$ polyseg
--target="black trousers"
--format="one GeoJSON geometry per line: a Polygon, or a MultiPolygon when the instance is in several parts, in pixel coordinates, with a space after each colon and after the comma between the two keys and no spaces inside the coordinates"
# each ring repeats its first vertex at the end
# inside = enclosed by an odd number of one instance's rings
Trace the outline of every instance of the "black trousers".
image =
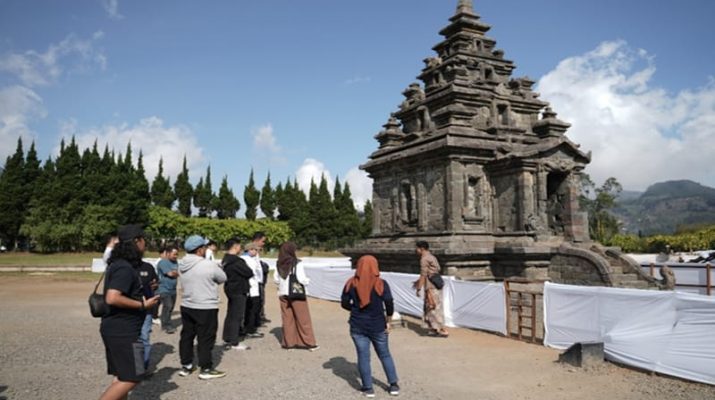
{"type": "Polygon", "coordinates": [[[265,318],[266,320],[265,309],[265,283],[259,285],[260,300],[261,306],[260,304],[259,319],[259,326],[263,321],[265,318]]]}
{"type": "Polygon", "coordinates": [[[230,295],[228,298],[228,306],[224,322],[223,337],[223,341],[234,346],[238,345],[240,341],[240,332],[244,322],[248,297],[245,295],[230,295]]]}
{"type": "Polygon", "coordinates": [[[213,368],[211,353],[215,344],[218,325],[218,309],[210,309],[206,310],[181,307],[182,326],[179,349],[181,364],[186,365],[193,364],[194,352],[194,339],[197,338],[198,346],[198,364],[201,369],[209,369],[213,368]]]}
{"type": "Polygon", "coordinates": [[[247,334],[256,333],[257,329],[260,324],[260,308],[261,304],[260,297],[248,297],[246,313],[244,325],[244,329],[247,334]]]}

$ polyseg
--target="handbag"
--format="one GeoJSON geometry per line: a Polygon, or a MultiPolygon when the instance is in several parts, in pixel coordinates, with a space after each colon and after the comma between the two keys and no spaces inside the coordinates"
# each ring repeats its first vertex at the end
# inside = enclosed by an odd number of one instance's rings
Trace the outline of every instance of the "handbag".
{"type": "Polygon", "coordinates": [[[305,286],[301,283],[298,280],[296,272],[296,266],[294,266],[292,271],[288,277],[288,293],[287,298],[290,300],[305,300],[306,298],[305,286]]]}
{"type": "Polygon", "coordinates": [[[98,318],[102,317],[107,314],[109,310],[104,297],[103,293],[101,294],[97,293],[99,285],[102,281],[107,270],[105,270],[96,285],[93,292],[90,295],[88,300],[89,304],[90,312],[93,317],[98,318]]]}
{"type": "Polygon", "coordinates": [[[434,285],[437,290],[442,289],[444,286],[444,281],[442,277],[439,273],[434,273],[436,274],[430,274],[428,278],[430,282],[434,285]]]}

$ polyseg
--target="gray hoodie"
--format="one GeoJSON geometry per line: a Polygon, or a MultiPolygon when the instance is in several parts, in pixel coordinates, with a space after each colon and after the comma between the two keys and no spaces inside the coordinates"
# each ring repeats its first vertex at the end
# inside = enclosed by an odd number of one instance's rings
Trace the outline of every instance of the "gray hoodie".
{"type": "Polygon", "coordinates": [[[182,299],[181,306],[193,309],[218,309],[219,298],[218,285],[225,282],[227,278],[223,270],[214,262],[193,254],[188,254],[179,261],[179,271],[180,273],[179,282],[182,288],[182,299]]]}

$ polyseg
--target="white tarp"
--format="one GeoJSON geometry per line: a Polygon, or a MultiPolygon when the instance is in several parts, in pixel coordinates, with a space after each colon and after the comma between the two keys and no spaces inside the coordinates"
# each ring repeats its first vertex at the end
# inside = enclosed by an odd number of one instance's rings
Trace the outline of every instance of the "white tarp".
{"type": "MultiPolygon", "coordinates": [[[[506,319],[505,296],[503,284],[492,284],[457,281],[445,276],[445,287],[443,291],[443,303],[445,314],[445,323],[449,326],[460,326],[485,330],[506,334],[506,319]]],[[[308,294],[313,297],[334,301],[339,301],[346,281],[354,274],[354,270],[350,269],[347,259],[322,260],[316,263],[314,259],[303,259],[306,274],[311,280],[306,289],[308,294]]],[[[418,275],[414,274],[383,272],[381,276],[390,286],[394,298],[395,310],[399,313],[420,317],[423,313],[423,296],[417,296],[412,286],[413,282],[418,279],[418,275]]]]}
{"type": "Polygon", "coordinates": [[[486,283],[449,280],[446,287],[451,298],[451,324],[501,333],[506,335],[506,324],[505,289],[503,283],[486,283]]]}
{"type": "MultiPolygon", "coordinates": [[[[102,273],[106,271],[107,265],[102,258],[93,258],[91,266],[91,272],[98,273],[102,273]]],[[[158,263],[160,259],[158,258],[145,258],[142,260],[151,264],[156,268],[158,263]]]]}
{"type": "Polygon", "coordinates": [[[343,287],[348,278],[354,275],[354,271],[348,268],[333,268],[322,266],[314,266],[309,264],[304,261],[304,269],[307,276],[310,280],[310,284],[306,286],[306,291],[309,296],[332,301],[340,301],[343,287]]]}
{"type": "Polygon", "coordinates": [[[546,283],[544,289],[545,345],[562,349],[578,342],[603,342],[607,359],[644,369],[715,385],[715,298],[676,292],[663,292],[603,287],[583,287],[546,283]]]}

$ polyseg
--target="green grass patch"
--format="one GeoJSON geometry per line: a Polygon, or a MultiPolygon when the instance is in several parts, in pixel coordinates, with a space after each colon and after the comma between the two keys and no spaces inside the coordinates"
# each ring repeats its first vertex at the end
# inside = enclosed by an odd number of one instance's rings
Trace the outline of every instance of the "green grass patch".
{"type": "Polygon", "coordinates": [[[33,279],[38,280],[58,282],[75,282],[98,281],[100,274],[89,272],[50,272],[52,273],[44,272],[0,272],[0,279],[11,278],[33,279]]]}
{"type": "Polygon", "coordinates": [[[57,253],[45,254],[21,252],[12,252],[0,254],[0,265],[13,266],[91,266],[92,258],[102,258],[102,253],[57,253]]]}

